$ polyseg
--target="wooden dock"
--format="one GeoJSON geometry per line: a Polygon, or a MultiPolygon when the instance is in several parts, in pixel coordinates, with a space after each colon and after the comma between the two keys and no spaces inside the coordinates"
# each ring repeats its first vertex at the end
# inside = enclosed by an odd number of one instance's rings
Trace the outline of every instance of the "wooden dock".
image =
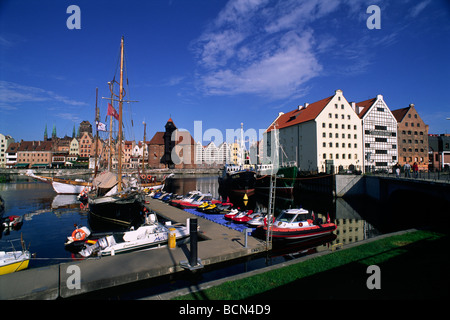
{"type": "MultiPolygon", "coordinates": [[[[67,298],[104,289],[179,272],[186,270],[181,262],[189,261],[190,251],[190,244],[181,244],[173,249],[165,247],[116,255],[114,256],[68,262],[40,268],[33,268],[6,275],[0,276],[0,299],[48,299],[67,298]]],[[[264,242],[249,236],[245,243],[245,233],[237,231],[171,206],[163,202],[149,198],[147,206],[161,216],[176,223],[185,224],[188,218],[196,218],[198,222],[198,236],[200,240],[197,245],[198,256],[203,266],[209,265],[255,254],[264,251],[266,247],[264,242]]]]}

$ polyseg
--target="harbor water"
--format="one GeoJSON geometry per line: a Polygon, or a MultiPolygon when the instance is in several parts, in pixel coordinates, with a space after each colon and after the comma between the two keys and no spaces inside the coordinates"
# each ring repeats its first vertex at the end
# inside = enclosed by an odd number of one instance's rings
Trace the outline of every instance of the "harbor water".
{"type": "MultiPolygon", "coordinates": [[[[270,255],[263,258],[252,259],[241,262],[206,268],[201,278],[205,281],[238,273],[293,259],[308,254],[324,250],[330,250],[333,246],[361,241],[381,234],[413,227],[410,219],[404,219],[405,215],[398,214],[399,208],[410,209],[406,207],[378,202],[367,197],[352,199],[338,199],[320,194],[297,193],[293,198],[275,198],[276,213],[284,209],[301,207],[314,211],[317,216],[328,217],[337,224],[337,229],[332,236],[313,241],[290,244],[274,244],[274,250],[270,255]],[[396,210],[396,221],[385,218],[396,210]]],[[[64,243],[74,230],[74,225],[89,225],[87,211],[81,207],[75,195],[57,195],[49,184],[27,180],[0,183],[0,194],[5,202],[4,217],[16,215],[23,217],[23,225],[17,230],[2,230],[0,242],[0,250],[10,250],[10,240],[23,238],[29,251],[36,256],[30,262],[29,269],[69,261],[74,259],[71,253],[65,250],[64,243]]],[[[184,194],[192,190],[199,190],[204,193],[211,192],[215,198],[219,198],[217,176],[191,176],[175,178],[171,186],[173,193],[184,194]]],[[[242,208],[263,211],[267,211],[268,195],[257,194],[247,199],[229,199],[242,208]]],[[[172,280],[170,286],[174,285],[172,280]]]]}

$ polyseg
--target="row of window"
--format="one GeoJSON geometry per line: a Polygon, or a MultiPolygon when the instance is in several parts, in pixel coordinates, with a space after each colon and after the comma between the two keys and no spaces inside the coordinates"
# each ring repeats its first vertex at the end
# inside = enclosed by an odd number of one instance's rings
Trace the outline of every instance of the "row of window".
{"type": "MultiPolygon", "coordinates": [[[[404,135],[409,134],[407,135],[412,135],[412,131],[407,131],[403,130],[402,133],[404,135]]],[[[418,135],[418,134],[423,136],[424,134],[422,131],[418,132],[419,131],[414,131],[414,135],[418,135]]]]}
{"type": "MultiPolygon", "coordinates": [[[[328,116],[329,119],[332,119],[333,118],[333,114],[331,113],[329,113],[328,116]]],[[[334,118],[337,119],[339,119],[339,115],[336,113],[335,115],[334,113],[334,118]]],[[[345,119],[345,115],[343,114],[341,114],[341,119],[343,120],[345,119]]],[[[347,120],[351,120],[351,116],[349,115],[347,115],[347,120]]]]}
{"type": "MultiPolygon", "coordinates": [[[[333,147],[333,143],[331,142],[329,142],[328,145],[329,148],[333,147]]],[[[323,142],[322,145],[322,147],[327,147],[327,143],[325,142],[323,142]]],[[[339,148],[339,143],[335,143],[334,146],[337,148],[339,148]]],[[[352,148],[352,144],[350,143],[347,144],[348,147],[348,148],[352,148]]],[[[346,144],[344,143],[341,144],[342,148],[345,148],[346,146],[346,144]]],[[[354,147],[355,148],[357,148],[357,144],[355,142],[354,147]]]]}
{"type": "MultiPolygon", "coordinates": [[[[324,131],[322,134],[323,139],[324,138],[326,138],[326,134],[324,131]]],[[[345,138],[345,133],[343,133],[342,132],[341,136],[344,140],[345,138]]],[[[329,138],[333,138],[333,134],[331,133],[329,133],[329,138]]],[[[335,133],[335,138],[339,138],[339,134],[337,133],[335,133]]],[[[351,134],[347,134],[348,139],[351,139],[351,134]]],[[[354,139],[357,139],[357,134],[354,134],[354,139]]]]}
{"type": "MultiPolygon", "coordinates": [[[[416,125],[418,127],[420,127],[420,123],[416,123],[416,124],[413,122],[410,123],[412,128],[413,127],[416,125]]],[[[409,126],[408,122],[405,122],[405,126],[408,127],[409,126]]]]}
{"type": "MultiPolygon", "coordinates": [[[[341,159],[347,159],[351,160],[352,158],[352,154],[350,153],[346,154],[344,153],[340,155],[339,153],[334,154],[334,156],[331,152],[328,156],[328,158],[326,153],[323,153],[323,159],[341,159]]],[[[357,154],[354,154],[353,157],[353,159],[357,159],[357,154]]]]}
{"type": "MultiPolygon", "coordinates": [[[[409,149],[403,148],[403,151],[406,152],[412,152],[412,148],[407,148],[409,149]]],[[[415,147],[414,152],[419,152],[419,150],[417,147],[416,149],[415,147]]],[[[421,148],[420,147],[420,152],[424,152],[424,150],[425,149],[421,148]]]]}
{"type": "MultiPolygon", "coordinates": [[[[414,140],[414,143],[417,144],[420,142],[420,144],[423,144],[424,142],[424,140],[414,140]]],[[[412,142],[412,140],[410,139],[408,139],[408,143],[411,144],[412,142]]],[[[406,139],[403,139],[402,142],[405,143],[407,142],[406,139]]]]}
{"type": "MultiPolygon", "coordinates": [[[[335,129],[339,129],[339,124],[337,123],[335,123],[335,129]]],[[[328,126],[328,128],[332,128],[333,127],[332,123],[329,123],[328,126]]],[[[326,128],[326,123],[322,123],[322,128],[326,128]]],[[[341,129],[345,129],[345,124],[341,124],[341,129]]],[[[347,127],[348,130],[351,130],[351,125],[348,124],[347,127]]],[[[353,125],[353,129],[356,130],[357,130],[357,125],[353,125]]]]}

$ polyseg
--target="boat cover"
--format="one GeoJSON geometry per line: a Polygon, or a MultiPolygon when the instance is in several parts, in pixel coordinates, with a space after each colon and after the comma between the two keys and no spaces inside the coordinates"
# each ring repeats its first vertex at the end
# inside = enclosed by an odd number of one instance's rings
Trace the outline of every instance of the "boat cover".
{"type": "Polygon", "coordinates": [[[93,180],[93,187],[98,188],[106,189],[110,189],[115,186],[118,182],[117,174],[114,173],[109,171],[104,171],[93,180]]]}

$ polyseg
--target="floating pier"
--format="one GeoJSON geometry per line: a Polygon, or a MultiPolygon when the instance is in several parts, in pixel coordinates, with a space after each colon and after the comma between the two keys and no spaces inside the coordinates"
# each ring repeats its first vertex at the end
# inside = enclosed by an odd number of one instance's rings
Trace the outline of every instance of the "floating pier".
{"type": "Polygon", "coordinates": [[[217,263],[255,254],[265,250],[265,242],[249,236],[242,232],[169,205],[161,201],[147,197],[148,202],[146,206],[163,218],[176,223],[186,224],[188,219],[197,219],[198,226],[197,235],[199,240],[196,244],[196,248],[191,248],[191,244],[179,244],[172,249],[167,246],[155,249],[120,254],[113,256],[72,261],[39,268],[34,268],[0,276],[0,299],[28,299],[51,300],[59,298],[68,298],[98,290],[145,280],[217,263]],[[191,253],[195,254],[194,259],[199,262],[192,266],[193,258],[191,253]]]}

